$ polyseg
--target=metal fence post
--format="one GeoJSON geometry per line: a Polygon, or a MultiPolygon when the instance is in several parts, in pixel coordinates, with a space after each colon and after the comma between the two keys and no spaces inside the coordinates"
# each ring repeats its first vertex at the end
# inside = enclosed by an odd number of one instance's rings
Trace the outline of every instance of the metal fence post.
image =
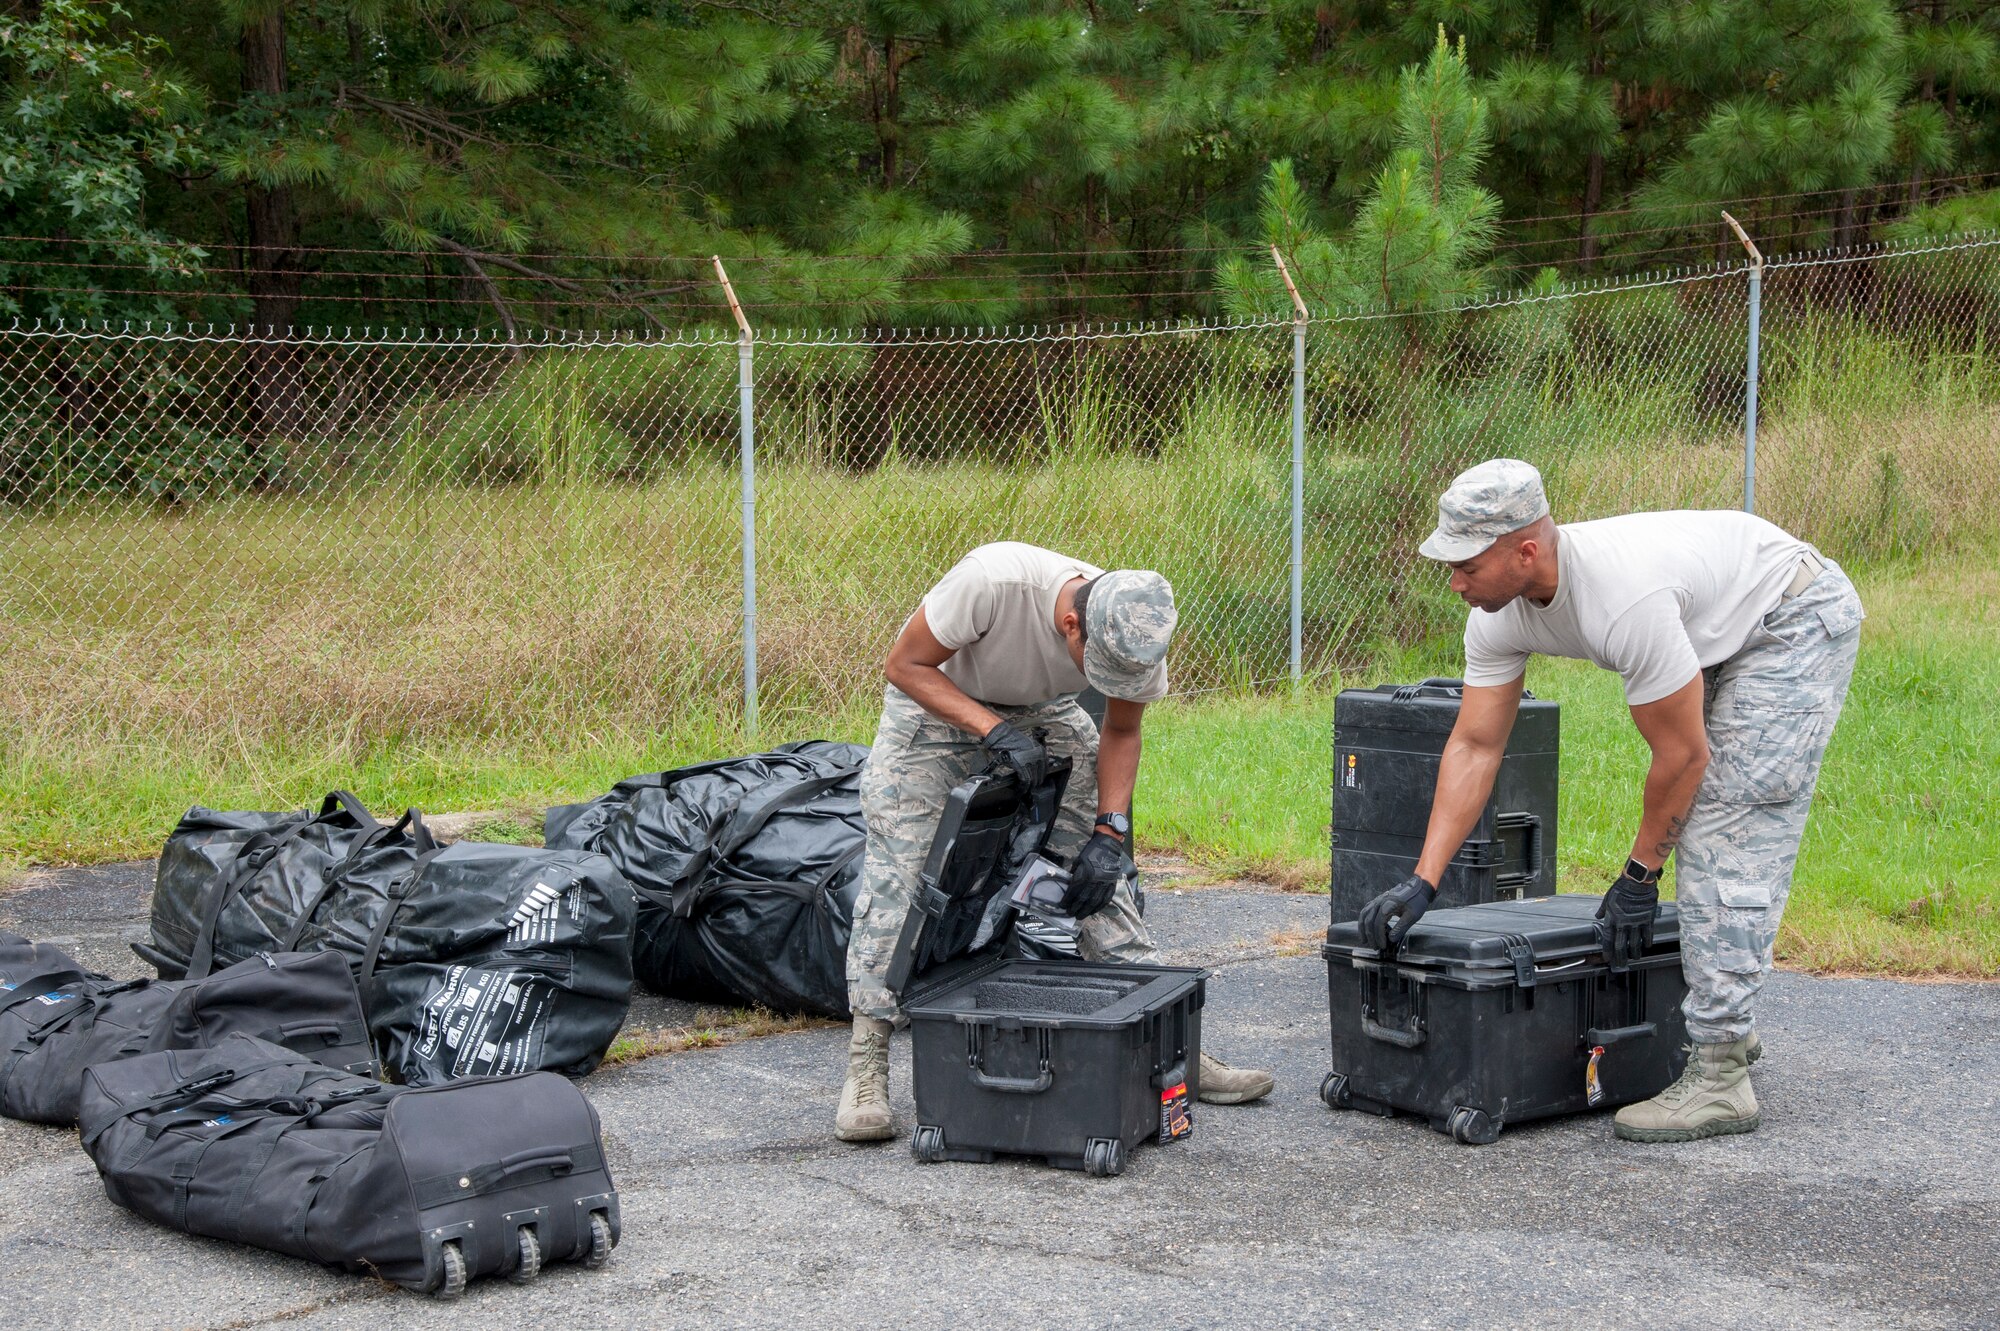
{"type": "Polygon", "coordinates": [[[1755,513],[1755,476],[1761,309],[1761,284],[1765,258],[1734,217],[1724,210],[1721,215],[1750,255],[1748,331],[1744,460],[1744,512],[1755,513]]]}
{"type": "Polygon", "coordinates": [[[1291,437],[1292,451],[1289,668],[1291,680],[1295,686],[1302,681],[1303,594],[1303,517],[1306,330],[1309,316],[1278,246],[1273,244],[1270,250],[1289,294],[1294,309],[1291,437]]]}
{"type": "Polygon", "coordinates": [[[744,721],[746,737],[754,739],[758,724],[755,527],[756,511],[753,347],[754,337],[719,255],[712,260],[738,327],[739,401],[741,452],[741,518],[744,721]]]}

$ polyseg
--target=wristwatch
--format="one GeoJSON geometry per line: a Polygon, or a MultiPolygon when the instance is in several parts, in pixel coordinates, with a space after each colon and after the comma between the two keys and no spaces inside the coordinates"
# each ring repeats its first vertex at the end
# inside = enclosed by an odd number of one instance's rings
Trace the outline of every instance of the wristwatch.
{"type": "Polygon", "coordinates": [[[1131,824],[1129,818],[1121,812],[1102,812],[1096,817],[1095,825],[1108,828],[1119,837],[1124,838],[1129,836],[1131,824]]]}
{"type": "Polygon", "coordinates": [[[1653,885],[1659,882],[1663,868],[1649,867],[1634,859],[1629,859],[1624,871],[1624,876],[1643,885],[1653,885]]]}

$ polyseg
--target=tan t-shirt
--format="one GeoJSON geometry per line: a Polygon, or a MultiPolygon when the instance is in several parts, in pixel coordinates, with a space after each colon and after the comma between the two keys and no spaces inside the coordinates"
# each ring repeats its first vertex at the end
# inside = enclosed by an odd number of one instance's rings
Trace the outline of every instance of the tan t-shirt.
{"type": "Polygon", "coordinates": [[[1562,525],[1557,548],[1559,588],[1547,607],[1521,597],[1496,612],[1470,611],[1465,632],[1466,683],[1497,686],[1521,678],[1532,653],[1589,660],[1622,676],[1628,703],[1636,707],[1668,696],[1693,680],[1701,669],[1724,661],[1740,651],[1763,617],[1775,608],[1810,546],[1769,522],[1738,511],[1649,512],[1562,525]]]}
{"type": "MultiPolygon", "coordinates": [[[[1060,590],[1074,578],[1097,578],[1103,571],[1095,566],[1024,542],[1000,542],[977,547],[961,559],[924,597],[922,604],[932,634],[954,653],[939,669],[966,694],[983,702],[1011,706],[1030,705],[1081,692],[1088,685],[1054,622],[1060,590]]],[[[1132,702],[1150,702],[1169,691],[1164,660],[1132,702]]]]}

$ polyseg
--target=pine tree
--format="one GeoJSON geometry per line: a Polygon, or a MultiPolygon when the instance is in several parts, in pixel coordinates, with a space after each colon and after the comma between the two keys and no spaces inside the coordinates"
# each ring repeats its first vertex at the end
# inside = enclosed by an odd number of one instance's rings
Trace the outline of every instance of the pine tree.
{"type": "MultiPolygon", "coordinates": [[[[1454,47],[1441,26],[1428,61],[1401,73],[1391,153],[1375,177],[1373,190],[1343,234],[1331,235],[1319,226],[1290,161],[1273,164],[1262,196],[1260,240],[1285,253],[1308,309],[1323,314],[1368,309],[1413,314],[1457,305],[1485,293],[1492,283],[1486,264],[1500,208],[1498,198],[1476,182],[1490,143],[1488,109],[1472,78],[1462,41],[1454,47]]],[[[1240,316],[1287,313],[1290,303],[1270,262],[1234,256],[1217,273],[1226,308],[1240,316]]],[[[1403,322],[1404,337],[1415,347],[1429,323],[1411,318],[1403,322]]]]}

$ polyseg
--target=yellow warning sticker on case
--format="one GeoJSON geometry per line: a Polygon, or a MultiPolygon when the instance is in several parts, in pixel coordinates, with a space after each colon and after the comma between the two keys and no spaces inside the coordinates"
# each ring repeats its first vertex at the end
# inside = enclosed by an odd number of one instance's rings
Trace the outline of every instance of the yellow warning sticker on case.
{"type": "Polygon", "coordinates": [[[1592,1047],[1586,1074],[1586,1095],[1587,1105],[1594,1107],[1600,1104],[1605,1097],[1599,1074],[1599,1063],[1606,1050],[1600,1045],[1592,1047]]]}

